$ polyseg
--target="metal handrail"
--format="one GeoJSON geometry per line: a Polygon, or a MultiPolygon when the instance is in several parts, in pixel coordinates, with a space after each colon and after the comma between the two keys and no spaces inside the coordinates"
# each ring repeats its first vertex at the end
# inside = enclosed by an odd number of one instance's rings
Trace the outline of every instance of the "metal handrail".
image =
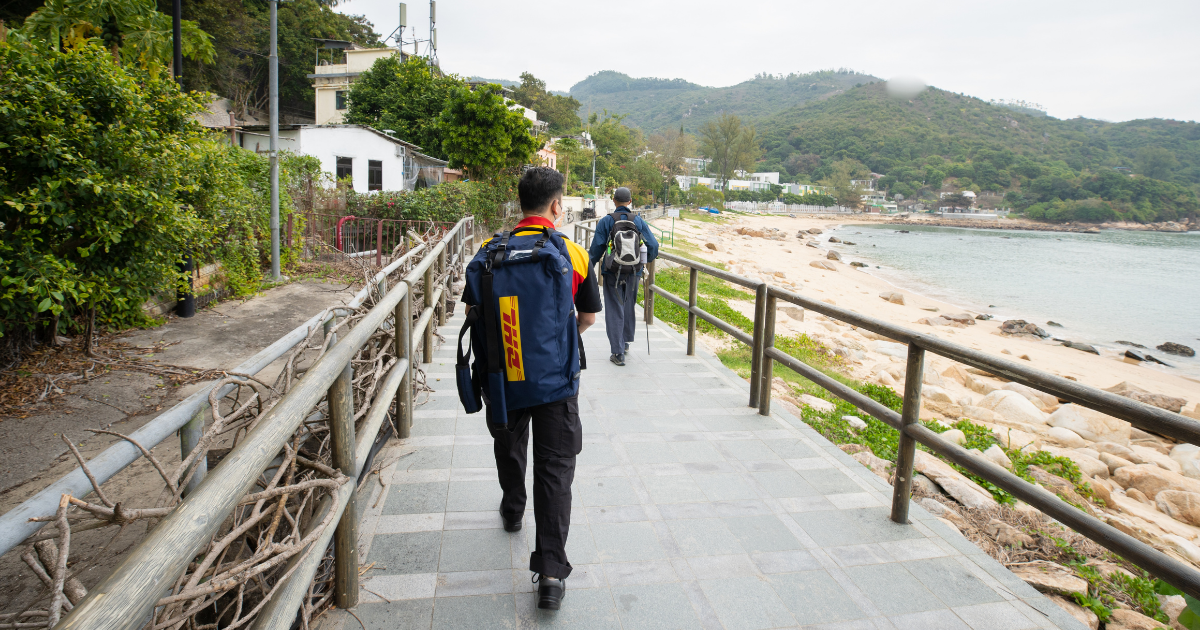
{"type": "MultiPolygon", "coordinates": [[[[347,382],[347,367],[355,354],[392,313],[403,314],[395,322],[402,327],[396,338],[398,361],[385,380],[385,387],[409,385],[407,395],[401,399],[402,432],[411,427],[411,336],[405,334],[411,323],[411,310],[405,310],[411,299],[411,286],[424,277],[427,303],[420,320],[432,327],[433,299],[445,293],[448,274],[435,292],[429,281],[435,264],[444,272],[447,250],[465,248],[472,219],[468,217],[457,223],[396,287],[380,296],[375,306],[349,332],[314,364],[303,377],[237,445],[199,487],[172,510],[56,627],[61,628],[140,628],[163,593],[171,589],[192,558],[216,532],[237,503],[254,484],[309,412],[329,392],[332,430],[335,437],[335,467],[348,474],[361,469],[374,434],[367,431],[355,441],[353,411],[338,413],[334,399],[335,381],[347,382]],[[339,463],[336,454],[347,447],[352,461],[339,463]],[[352,443],[336,445],[339,432],[352,443]]],[[[293,572],[273,610],[291,621],[291,614],[319,564],[309,558],[324,551],[319,539],[295,559],[300,569],[293,572]]],[[[356,556],[356,533],[345,521],[357,522],[353,482],[348,482],[337,492],[337,505],[330,505],[341,525],[321,538],[338,537],[336,548],[356,556]]],[[[355,606],[358,595],[356,560],[352,572],[337,571],[335,582],[338,606],[355,606]]],[[[377,429],[392,396],[378,397],[367,417],[377,429]]],[[[279,622],[259,616],[258,627],[266,627],[279,622]]],[[[340,566],[348,559],[339,555],[335,560],[340,566]]]]}
{"type": "Polygon", "coordinates": [[[1183,416],[1133,400],[876,319],[752,279],[661,251],[659,258],[690,268],[690,287],[687,301],[654,284],[654,260],[648,264],[644,319],[653,324],[653,297],[657,294],[688,311],[688,355],[694,355],[697,318],[705,320],[752,348],[752,363],[749,406],[758,408],[760,415],[769,415],[774,361],[780,363],[900,432],[891,513],[893,522],[907,523],[917,442],[1001,488],[1090,539],[1147,570],[1193,597],[1200,597],[1200,570],[1169,556],[1062,500],[1056,495],[947,440],[918,422],[926,351],[931,352],[1123,420],[1145,430],[1200,445],[1200,423],[1183,416]],[[898,413],[774,347],[776,309],[781,300],[907,344],[908,356],[902,413],[898,413]],[[748,334],[697,307],[697,275],[702,272],[747,288],[756,288],[756,305],[753,336],[748,334]]]}

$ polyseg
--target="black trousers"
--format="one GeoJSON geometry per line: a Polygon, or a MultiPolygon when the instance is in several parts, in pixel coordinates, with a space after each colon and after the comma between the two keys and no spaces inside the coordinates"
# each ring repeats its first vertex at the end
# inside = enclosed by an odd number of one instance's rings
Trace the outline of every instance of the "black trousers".
{"type": "Polygon", "coordinates": [[[624,344],[634,341],[636,326],[635,306],[640,279],[632,274],[623,274],[619,282],[613,277],[604,277],[603,289],[606,333],[610,344],[610,354],[621,355],[625,353],[624,344]]]}
{"type": "Polygon", "coordinates": [[[573,568],[567,558],[565,550],[570,524],[572,497],[571,489],[576,465],[576,456],[582,449],[582,428],[578,412],[577,395],[562,400],[529,408],[509,411],[509,430],[488,427],[493,437],[499,481],[503,494],[500,510],[505,519],[516,520],[523,517],[527,500],[525,476],[530,429],[532,425],[534,472],[533,491],[536,528],[536,543],[530,559],[530,570],[544,576],[561,579],[569,576],[573,568]]]}

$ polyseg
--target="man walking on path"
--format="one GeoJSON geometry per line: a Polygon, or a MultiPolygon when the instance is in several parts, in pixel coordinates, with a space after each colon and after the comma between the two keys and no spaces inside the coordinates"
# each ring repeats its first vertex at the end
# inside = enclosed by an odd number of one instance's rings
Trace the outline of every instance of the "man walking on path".
{"type": "Polygon", "coordinates": [[[619,366],[624,366],[625,354],[635,337],[636,319],[634,313],[638,286],[645,264],[657,257],[659,245],[647,223],[630,210],[632,198],[629,188],[621,187],[614,192],[613,198],[618,208],[597,222],[593,241],[588,251],[591,265],[601,264],[603,279],[604,304],[606,308],[605,326],[611,352],[610,361],[619,366]]]}
{"type": "MultiPolygon", "coordinates": [[[[530,568],[538,585],[538,608],[557,610],[565,593],[565,580],[573,570],[564,551],[570,524],[573,480],[577,454],[582,451],[583,435],[576,394],[561,399],[507,411],[508,426],[487,424],[494,441],[494,453],[503,496],[499,509],[506,532],[520,532],[527,500],[525,478],[529,438],[532,426],[534,470],[533,488],[536,531],[535,548],[530,557],[530,568]]],[[[529,321],[532,311],[505,320],[505,347],[509,355],[523,355],[528,363],[518,362],[522,387],[556,387],[549,383],[528,381],[534,373],[574,374],[576,391],[582,354],[576,356],[549,351],[564,344],[557,343],[564,335],[577,336],[593,324],[601,307],[598,283],[585,250],[559,233],[565,249],[563,275],[570,275],[561,297],[572,300],[577,317],[564,317],[563,325],[575,324],[577,331],[539,329],[528,326],[522,333],[517,322],[529,321]]],[[[518,193],[524,217],[500,243],[501,248],[527,234],[549,234],[562,214],[563,176],[553,169],[538,167],[527,172],[518,183],[518,193]]],[[[572,304],[559,304],[554,296],[542,294],[543,303],[529,308],[570,312],[572,304]]],[[[514,264],[508,274],[539,274],[543,270],[534,264],[514,264]]],[[[466,290],[462,298],[468,309],[483,302],[482,296],[466,290]]],[[[558,247],[555,242],[541,242],[532,246],[535,259],[539,247],[558,247]]],[[[527,253],[521,244],[509,253],[514,260],[527,253]]],[[[481,251],[487,250],[491,239],[482,244],[481,251]]],[[[513,303],[516,309],[516,298],[500,297],[513,303]]]]}

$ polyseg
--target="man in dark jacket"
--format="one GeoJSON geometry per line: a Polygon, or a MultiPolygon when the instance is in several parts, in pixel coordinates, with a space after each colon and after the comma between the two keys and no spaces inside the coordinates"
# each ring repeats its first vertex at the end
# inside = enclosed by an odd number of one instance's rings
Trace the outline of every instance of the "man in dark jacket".
{"type": "MultiPolygon", "coordinates": [[[[610,344],[610,362],[623,367],[625,354],[634,338],[636,326],[636,318],[634,314],[638,286],[643,270],[639,264],[633,276],[626,272],[606,271],[602,272],[606,331],[610,344]]],[[[658,255],[659,245],[649,225],[640,217],[630,211],[632,197],[629,188],[621,187],[614,192],[613,198],[618,207],[615,211],[597,221],[594,239],[588,250],[590,261],[593,266],[601,262],[609,246],[617,215],[623,212],[629,212],[647,250],[646,261],[654,260],[658,255]]]]}

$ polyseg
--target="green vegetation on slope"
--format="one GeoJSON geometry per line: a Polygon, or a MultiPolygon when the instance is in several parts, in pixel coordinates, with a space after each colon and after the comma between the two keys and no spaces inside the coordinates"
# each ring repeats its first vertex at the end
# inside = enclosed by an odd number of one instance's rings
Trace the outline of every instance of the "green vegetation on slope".
{"type": "Polygon", "coordinates": [[[694,133],[707,121],[723,112],[731,112],[753,120],[767,117],[804,102],[824,98],[861,84],[880,80],[874,77],[847,70],[830,70],[803,74],[793,74],[781,77],[764,74],[734,86],[717,88],[702,86],[679,79],[633,78],[619,72],[603,71],[589,77],[571,87],[570,94],[582,104],[581,113],[607,111],[628,114],[627,123],[650,133],[682,125],[686,131],[694,133]]]}

